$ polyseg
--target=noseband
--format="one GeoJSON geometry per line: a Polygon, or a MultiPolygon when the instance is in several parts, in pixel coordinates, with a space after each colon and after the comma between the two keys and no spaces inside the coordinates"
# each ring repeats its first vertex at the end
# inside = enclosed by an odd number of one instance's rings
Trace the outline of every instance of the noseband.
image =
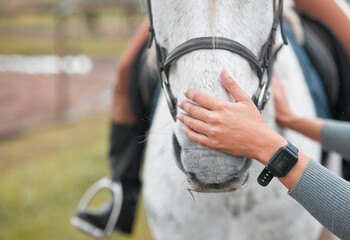
{"type": "Polygon", "coordinates": [[[151,0],[148,0],[148,7],[150,22],[150,35],[148,41],[148,47],[151,47],[153,40],[155,41],[156,54],[157,58],[157,64],[160,82],[167,101],[168,106],[174,121],[176,121],[177,107],[177,100],[174,96],[170,88],[169,75],[171,64],[181,57],[191,52],[199,50],[214,50],[218,49],[222,50],[226,50],[239,55],[247,60],[251,65],[255,67],[257,75],[259,79],[259,88],[252,98],[259,111],[263,110],[267,101],[269,100],[270,94],[268,90],[270,86],[272,78],[273,63],[277,54],[284,44],[288,44],[286,39],[283,27],[283,0],[279,0],[279,5],[277,10],[276,7],[276,0],[273,0],[274,17],[272,27],[268,39],[262,47],[258,57],[243,45],[233,40],[221,37],[203,37],[191,39],[176,47],[169,55],[166,49],[160,46],[157,41],[154,30],[152,10],[151,7],[151,0]],[[273,47],[275,43],[275,38],[278,25],[280,25],[283,44],[273,53],[273,47]],[[263,82],[264,75],[267,74],[267,80],[263,82]]]}

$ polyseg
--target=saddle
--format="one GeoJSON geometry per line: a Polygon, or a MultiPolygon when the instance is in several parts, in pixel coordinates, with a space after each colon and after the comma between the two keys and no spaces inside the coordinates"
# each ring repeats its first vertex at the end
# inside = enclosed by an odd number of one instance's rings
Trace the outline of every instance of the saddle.
{"type": "MultiPolygon", "coordinates": [[[[305,42],[303,46],[304,49],[308,55],[311,62],[319,75],[326,93],[329,102],[330,118],[337,120],[350,121],[350,62],[344,47],[334,32],[323,23],[315,18],[303,13],[299,13],[304,28],[305,36],[305,42]]],[[[343,177],[350,182],[350,162],[343,159],[343,177]]],[[[324,153],[322,163],[325,164],[326,155],[328,154],[324,153]]]]}
{"type": "Polygon", "coordinates": [[[149,128],[153,113],[154,113],[159,93],[159,78],[156,69],[148,66],[147,61],[150,49],[147,46],[147,40],[141,48],[138,53],[134,60],[130,73],[129,82],[129,98],[133,114],[135,118],[145,131],[149,128]]]}

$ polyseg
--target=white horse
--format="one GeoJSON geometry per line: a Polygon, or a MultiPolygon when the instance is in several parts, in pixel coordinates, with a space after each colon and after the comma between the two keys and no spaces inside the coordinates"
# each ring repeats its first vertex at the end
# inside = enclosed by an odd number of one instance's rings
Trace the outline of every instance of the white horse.
{"type": "MultiPolygon", "coordinates": [[[[180,122],[174,123],[169,113],[165,99],[161,96],[154,118],[148,142],[144,172],[144,184],[143,193],[151,229],[155,239],[168,240],[176,239],[181,240],[190,239],[194,240],[257,239],[286,239],[310,240],[319,238],[321,227],[312,216],[287,194],[287,189],[275,178],[266,189],[262,187],[255,181],[263,166],[257,162],[233,156],[201,146],[189,140],[184,133],[180,122]],[[172,139],[174,133],[181,147],[181,160],[175,158],[172,139]],[[190,193],[187,189],[193,189],[202,193],[190,193]],[[233,189],[239,189],[232,192],[227,192],[233,189]]],[[[169,52],[182,43],[192,38],[214,36],[225,37],[242,43],[257,56],[271,29],[273,17],[273,0],[248,1],[250,0],[152,0],[152,7],[157,41],[169,52]]],[[[258,87],[258,79],[255,71],[246,59],[225,50],[202,50],[192,52],[182,57],[171,67],[170,76],[171,90],[179,100],[185,99],[183,92],[188,88],[193,88],[232,102],[232,97],[224,90],[219,78],[220,72],[224,67],[248,95],[252,96],[258,87]]],[[[285,88],[291,109],[300,116],[315,117],[314,106],[297,59],[291,47],[285,47],[279,55],[275,68],[285,88]]],[[[272,98],[263,111],[263,117],[268,125],[279,132],[315,161],[319,160],[320,148],[318,144],[294,132],[279,129],[274,119],[274,108],[272,98]]]]}

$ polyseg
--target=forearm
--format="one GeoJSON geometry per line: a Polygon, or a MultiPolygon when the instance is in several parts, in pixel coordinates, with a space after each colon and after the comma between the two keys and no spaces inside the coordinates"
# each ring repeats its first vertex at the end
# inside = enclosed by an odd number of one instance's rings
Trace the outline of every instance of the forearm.
{"type": "MultiPolygon", "coordinates": [[[[299,152],[298,161],[286,176],[277,179],[290,190],[289,194],[297,201],[325,227],[342,239],[350,239],[350,183],[339,177],[319,164],[314,162],[301,152],[299,152]]],[[[287,141],[271,129],[265,128],[261,130],[257,129],[261,137],[252,143],[256,149],[252,152],[258,153],[253,157],[266,166],[273,155],[279,148],[286,145],[287,141]]],[[[350,131],[350,125],[345,123],[341,127],[339,123],[337,125],[339,131],[343,131],[347,127],[346,131],[350,131]]],[[[298,121],[296,128],[300,123],[298,121]]],[[[337,135],[341,134],[338,131],[337,135]]],[[[314,122],[310,121],[309,124],[314,122]]],[[[348,138],[350,137],[349,133],[348,138]]]]}
{"type": "Polygon", "coordinates": [[[316,141],[320,142],[325,149],[329,151],[333,151],[337,152],[347,159],[350,159],[350,150],[349,146],[350,140],[350,124],[346,122],[337,121],[333,120],[327,120],[316,118],[312,119],[295,116],[294,115],[280,123],[285,127],[289,128],[298,132],[316,141]]]}
{"type": "MultiPolygon", "coordinates": [[[[342,239],[350,239],[350,183],[339,177],[319,164],[314,162],[301,152],[299,152],[298,162],[285,177],[277,179],[290,190],[289,194],[297,201],[325,227],[342,239]]],[[[286,145],[286,140],[281,136],[272,130],[266,128],[262,131],[261,140],[257,140],[254,144],[257,149],[256,159],[266,166],[269,161],[278,148],[286,145]]],[[[350,124],[347,129],[350,131],[350,124]]]]}
{"type": "Polygon", "coordinates": [[[298,202],[326,228],[342,239],[350,239],[350,183],[339,177],[330,171],[314,161],[310,160],[304,172],[295,186],[289,193],[291,197],[292,197],[298,202]]]}
{"type": "Polygon", "coordinates": [[[302,134],[316,141],[320,142],[321,140],[321,131],[323,126],[324,120],[319,118],[307,118],[296,116],[292,116],[285,120],[282,124],[284,127],[289,128],[302,134]]]}
{"type": "Polygon", "coordinates": [[[297,184],[303,173],[310,160],[307,156],[300,152],[299,151],[299,156],[297,164],[295,165],[287,175],[286,177],[280,178],[279,177],[279,181],[289,190],[292,190],[296,184],[297,184]]]}
{"type": "Polygon", "coordinates": [[[349,57],[350,55],[350,31],[348,31],[350,24],[350,20],[340,8],[333,0],[295,0],[295,4],[297,9],[308,13],[314,16],[319,19],[331,28],[338,36],[345,47],[349,57]]]}

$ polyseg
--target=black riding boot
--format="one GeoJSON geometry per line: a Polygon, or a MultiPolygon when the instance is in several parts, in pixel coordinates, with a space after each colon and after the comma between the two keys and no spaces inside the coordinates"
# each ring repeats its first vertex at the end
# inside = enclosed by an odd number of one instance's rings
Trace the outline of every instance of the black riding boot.
{"type": "MultiPolygon", "coordinates": [[[[121,125],[114,123],[112,123],[110,142],[110,150],[109,159],[113,174],[112,180],[122,184],[123,192],[123,200],[120,214],[115,226],[115,230],[126,233],[131,233],[136,211],[139,193],[141,185],[139,175],[144,146],[144,140],[145,130],[135,125],[121,125]]],[[[77,213],[77,217],[78,217],[103,230],[105,228],[110,216],[113,206],[112,202],[103,206],[99,211],[90,211],[86,210],[82,212],[77,213]]]]}

